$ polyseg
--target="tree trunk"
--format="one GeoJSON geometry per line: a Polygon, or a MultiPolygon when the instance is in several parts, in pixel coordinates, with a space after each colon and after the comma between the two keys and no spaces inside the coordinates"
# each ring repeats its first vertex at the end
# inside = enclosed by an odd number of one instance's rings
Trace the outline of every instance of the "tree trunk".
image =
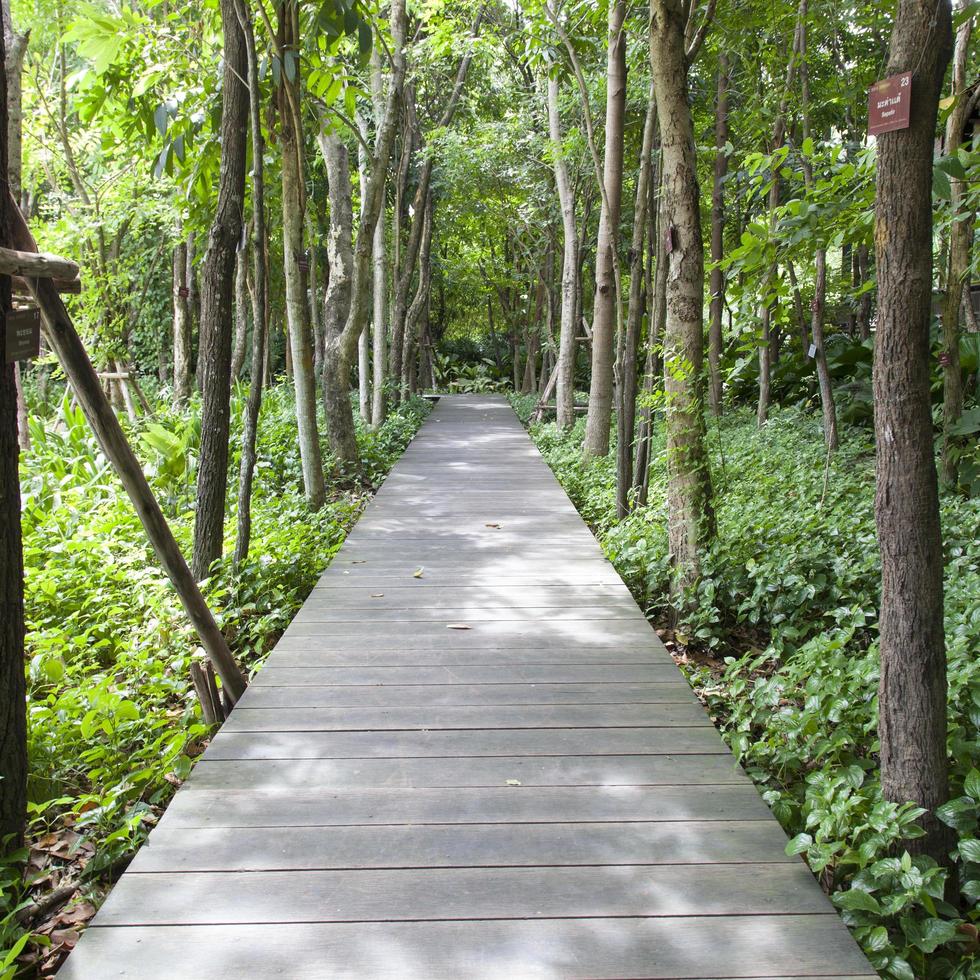
{"type": "MultiPolygon", "coordinates": [[[[955,487],[958,481],[959,453],[956,437],[950,431],[963,412],[964,396],[960,358],[960,311],[963,286],[970,269],[970,216],[967,212],[967,182],[950,174],[951,195],[950,206],[951,218],[946,286],[942,312],[943,362],[943,418],[942,481],[946,486],[955,487]]],[[[957,31],[953,61],[952,86],[956,101],[947,120],[945,136],[945,154],[956,154],[963,142],[969,99],[967,92],[967,69],[973,19],[967,16],[957,31]]],[[[959,10],[966,5],[961,0],[959,10]]]]}
{"type": "Polygon", "coordinates": [[[877,450],[875,507],[881,563],[879,727],[882,793],[894,802],[913,801],[928,811],[919,821],[927,835],[904,846],[947,861],[949,833],[933,814],[948,795],[946,739],[947,684],[943,626],[943,560],[930,402],[929,330],[931,314],[933,145],[940,91],[951,48],[950,0],[900,0],[896,12],[886,76],[914,70],[909,128],[879,135],[875,234],[879,308],[873,374],[877,450]]]}
{"type": "Polygon", "coordinates": [[[575,219],[575,202],[564,154],[559,109],[559,82],[557,77],[549,76],[547,84],[547,99],[551,152],[553,156],[556,186],[562,215],[563,245],[560,319],[558,349],[558,372],[556,382],[556,421],[560,430],[569,430],[574,424],[574,394],[577,323],[576,318],[579,268],[578,261],[579,242],[575,219]]]}
{"type": "Polygon", "coordinates": [[[655,134],[657,128],[656,97],[651,85],[644,126],[635,195],[630,257],[630,280],[629,303],[626,330],[620,335],[617,367],[619,400],[617,414],[617,514],[621,519],[627,515],[629,508],[629,493],[633,485],[633,447],[635,435],[637,383],[637,359],[643,315],[645,311],[644,276],[644,249],[655,134]]]}
{"type": "Polygon", "coordinates": [[[226,500],[229,439],[231,342],[233,325],[232,296],[236,251],[242,228],[249,95],[245,82],[247,63],[244,40],[232,0],[221,0],[224,61],[222,89],[221,157],[216,209],[202,268],[199,376],[202,394],[201,431],[192,569],[198,581],[207,577],[212,564],[222,556],[226,500]]]}
{"type": "MultiPolygon", "coordinates": [[[[862,341],[867,341],[871,335],[872,296],[870,291],[862,293],[859,299],[858,314],[858,327],[859,335],[862,341]]],[[[869,279],[869,247],[865,243],[857,247],[859,277],[859,286],[864,287],[869,279]]]]}
{"type": "Polygon", "coordinates": [[[186,240],[174,246],[173,257],[173,318],[174,394],[175,406],[185,406],[190,398],[192,381],[191,376],[192,342],[193,343],[189,305],[189,290],[186,277],[188,264],[186,240]]]}
{"type": "Polygon", "coordinates": [[[626,92],[626,36],[623,28],[626,11],[625,0],[615,0],[609,6],[605,142],[602,180],[604,189],[597,240],[595,288],[593,315],[592,368],[588,413],[583,450],[588,457],[608,455],[613,398],[614,346],[621,298],[618,294],[617,255],[622,184],[624,124],[626,92]]]}
{"type": "Polygon", "coordinates": [[[261,408],[268,341],[268,313],[266,272],[267,258],[264,182],[264,142],[261,117],[261,90],[252,16],[244,0],[235,0],[237,14],[246,45],[249,98],[249,118],[253,163],[252,177],[253,287],[251,294],[253,323],[250,382],[243,428],[237,512],[237,531],[234,559],[237,566],[248,557],[251,531],[251,501],[255,467],[258,423],[261,408]]]}
{"type": "Polygon", "coordinates": [[[320,130],[319,141],[327,172],[330,208],[330,225],[328,237],[328,253],[330,272],[324,307],[325,344],[323,382],[323,395],[331,450],[339,461],[357,460],[358,453],[350,403],[351,352],[343,347],[342,335],[350,313],[354,259],[352,249],[353,210],[348,149],[337,133],[331,128],[320,130]]]}
{"type": "Polygon", "coordinates": [[[306,499],[311,509],[319,509],[324,503],[326,494],[316,414],[316,382],[313,370],[313,340],[309,317],[305,276],[300,264],[304,255],[305,180],[304,171],[304,146],[300,106],[301,92],[300,66],[299,0],[285,0],[279,4],[279,26],[283,50],[297,54],[292,74],[284,68],[280,75],[279,105],[282,158],[281,178],[282,183],[283,245],[286,309],[300,453],[306,499]]]}
{"type": "MultiPolygon", "coordinates": [[[[0,524],[5,530],[0,536],[0,600],[4,612],[0,620],[0,774],[0,854],[14,851],[20,846],[25,828],[27,796],[27,757],[23,577],[17,412],[17,397],[13,364],[0,362],[0,524]]],[[[8,173],[8,103],[7,76],[5,72],[0,82],[0,173],[8,173]]],[[[0,245],[11,247],[9,211],[17,206],[12,196],[4,194],[0,198],[0,245]]],[[[11,279],[0,275],[0,304],[4,310],[11,307],[11,279]]],[[[6,38],[0,38],[0,63],[6,59],[6,38]]]]}
{"type": "Polygon", "coordinates": [[[722,350],[722,321],[725,299],[725,273],[718,265],[724,255],[724,182],[728,169],[728,155],[726,147],[728,140],[728,91],[730,79],[729,61],[725,53],[719,53],[718,64],[715,133],[715,152],[711,220],[711,259],[713,264],[710,275],[710,317],[708,334],[709,394],[712,413],[717,417],[723,413],[723,396],[720,366],[722,350]]]}
{"type": "MultiPolygon", "coordinates": [[[[373,398],[371,412],[372,425],[376,430],[384,422],[386,410],[387,322],[386,297],[387,293],[386,270],[387,266],[384,213],[384,202],[375,225],[372,246],[372,261],[373,267],[372,284],[373,398]]],[[[385,105],[380,58],[376,46],[371,54],[371,90],[377,141],[384,126],[385,105]]],[[[382,179],[381,198],[385,202],[385,180],[382,179]]],[[[385,178],[388,172],[385,166],[385,178]]]]}
{"type": "Polygon", "coordinates": [[[240,249],[237,254],[236,261],[235,286],[235,333],[230,374],[232,382],[239,379],[247,352],[249,309],[250,303],[247,286],[247,266],[248,258],[246,249],[240,249]]]}
{"type": "MultiPolygon", "coordinates": [[[[821,244],[815,249],[815,281],[811,312],[810,328],[821,399],[825,444],[829,453],[838,449],[838,435],[836,411],[825,346],[824,323],[827,271],[827,249],[821,244]]],[[[799,39],[803,134],[805,140],[811,137],[810,120],[810,90],[807,54],[807,0],[801,0],[799,39]]],[[[812,163],[805,155],[803,159],[804,180],[808,192],[812,193],[814,189],[814,177],[812,163]]]]}
{"type": "Polygon", "coordinates": [[[431,245],[433,230],[433,201],[431,191],[426,198],[422,217],[423,229],[419,260],[419,276],[415,295],[406,316],[402,362],[401,395],[403,399],[409,397],[415,391],[414,374],[420,328],[420,322],[427,303],[431,284],[431,245]]]}
{"type": "Polygon", "coordinates": [[[309,297],[309,314],[313,334],[314,352],[314,377],[320,377],[322,369],[324,338],[323,332],[322,309],[320,298],[320,275],[318,250],[314,245],[315,238],[311,224],[308,235],[308,240],[310,244],[308,287],[309,297]]]}
{"type": "Polygon", "coordinates": [[[699,578],[701,552],[714,532],[711,480],[706,445],[704,410],[703,341],[703,255],[693,123],[688,99],[687,64],[684,42],[686,21],[683,0],[651,0],[650,51],[660,121],[662,152],[664,241],[669,239],[664,344],[668,478],[667,494],[669,551],[675,574],[674,587],[675,597],[699,578]]]}

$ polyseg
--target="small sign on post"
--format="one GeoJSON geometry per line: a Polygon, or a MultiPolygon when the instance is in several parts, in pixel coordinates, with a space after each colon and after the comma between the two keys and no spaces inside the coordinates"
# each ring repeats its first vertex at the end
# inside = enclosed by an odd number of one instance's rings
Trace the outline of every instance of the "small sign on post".
{"type": "Polygon", "coordinates": [[[34,359],[40,355],[40,312],[37,308],[28,310],[8,311],[4,318],[4,359],[6,363],[34,359]]]}
{"type": "Polygon", "coordinates": [[[309,256],[309,252],[302,252],[297,255],[297,267],[300,272],[305,274],[309,272],[310,263],[309,256]]]}
{"type": "Polygon", "coordinates": [[[871,87],[869,95],[869,135],[875,136],[892,131],[908,128],[910,124],[910,110],[912,83],[912,72],[906,72],[877,82],[871,87]]]}
{"type": "Polygon", "coordinates": [[[182,299],[187,299],[189,296],[189,288],[186,286],[180,286],[178,289],[178,297],[182,299]]]}

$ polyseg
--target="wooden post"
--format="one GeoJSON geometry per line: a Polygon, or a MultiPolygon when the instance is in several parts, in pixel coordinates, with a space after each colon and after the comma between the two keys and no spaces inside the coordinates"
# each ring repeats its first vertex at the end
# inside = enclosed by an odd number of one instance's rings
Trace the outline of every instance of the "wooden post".
{"type": "MultiPolygon", "coordinates": [[[[41,312],[47,338],[70,382],[76,397],[101,446],[127,491],[153,547],[224,686],[232,703],[236,702],[246,688],[246,682],[191,573],[156,499],[103,391],[97,374],[73,325],[70,316],[50,279],[26,278],[31,293],[41,312]]],[[[11,237],[25,252],[37,247],[18,209],[10,207],[11,237]]]]}

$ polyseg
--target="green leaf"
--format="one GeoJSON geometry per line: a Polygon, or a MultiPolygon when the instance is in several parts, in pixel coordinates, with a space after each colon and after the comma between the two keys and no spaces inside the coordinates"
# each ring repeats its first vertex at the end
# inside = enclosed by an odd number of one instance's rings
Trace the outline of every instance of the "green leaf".
{"type": "MultiPolygon", "coordinates": [[[[973,768],[968,774],[964,783],[964,789],[966,794],[971,797],[976,802],[980,802],[980,770],[973,768]]],[[[975,409],[974,413],[977,417],[978,426],[980,426],[980,409],[975,409]]]]}
{"type": "Polygon", "coordinates": [[[166,104],[161,104],[154,110],[154,122],[158,131],[162,137],[166,135],[169,124],[169,113],[166,104]]]}
{"type": "Polygon", "coordinates": [[[949,176],[942,170],[936,167],[933,172],[933,182],[932,187],[934,196],[942,200],[949,200],[952,194],[949,176]]]}
{"type": "Polygon", "coordinates": [[[875,914],[881,914],[881,907],[877,899],[869,893],[859,888],[852,888],[846,892],[835,894],[833,900],[835,905],[848,911],[866,911],[875,914]]]}
{"type": "Polygon", "coordinates": [[[973,838],[966,838],[959,841],[958,848],[961,857],[966,861],[980,864],[980,840],[973,838]]]}
{"type": "Polygon", "coordinates": [[[797,855],[805,852],[809,849],[813,842],[813,838],[810,834],[802,833],[794,837],[786,844],[785,849],[786,854],[791,855],[797,855]]]}

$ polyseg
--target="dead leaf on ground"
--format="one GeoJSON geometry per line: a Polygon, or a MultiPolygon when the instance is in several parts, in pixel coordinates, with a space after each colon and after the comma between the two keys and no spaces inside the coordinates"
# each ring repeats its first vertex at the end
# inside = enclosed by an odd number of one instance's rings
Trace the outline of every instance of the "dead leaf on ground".
{"type": "Polygon", "coordinates": [[[511,786],[520,786],[523,784],[519,780],[513,779],[506,780],[506,785],[511,786]]]}
{"type": "Polygon", "coordinates": [[[363,564],[367,563],[367,560],[351,560],[351,562],[350,563],[355,565],[359,564],[363,564]]]}
{"type": "Polygon", "coordinates": [[[413,577],[418,578],[422,578],[424,571],[424,567],[420,566],[413,572],[413,577]]]}
{"type": "Polygon", "coordinates": [[[469,625],[465,624],[447,624],[447,629],[460,630],[469,630],[473,628],[469,625]]]}
{"type": "Polygon", "coordinates": [[[484,525],[488,528],[493,528],[498,529],[502,528],[500,523],[487,523],[484,525]]]}
{"type": "Polygon", "coordinates": [[[384,593],[373,593],[375,594],[371,594],[371,598],[380,598],[384,597],[384,593]]]}

